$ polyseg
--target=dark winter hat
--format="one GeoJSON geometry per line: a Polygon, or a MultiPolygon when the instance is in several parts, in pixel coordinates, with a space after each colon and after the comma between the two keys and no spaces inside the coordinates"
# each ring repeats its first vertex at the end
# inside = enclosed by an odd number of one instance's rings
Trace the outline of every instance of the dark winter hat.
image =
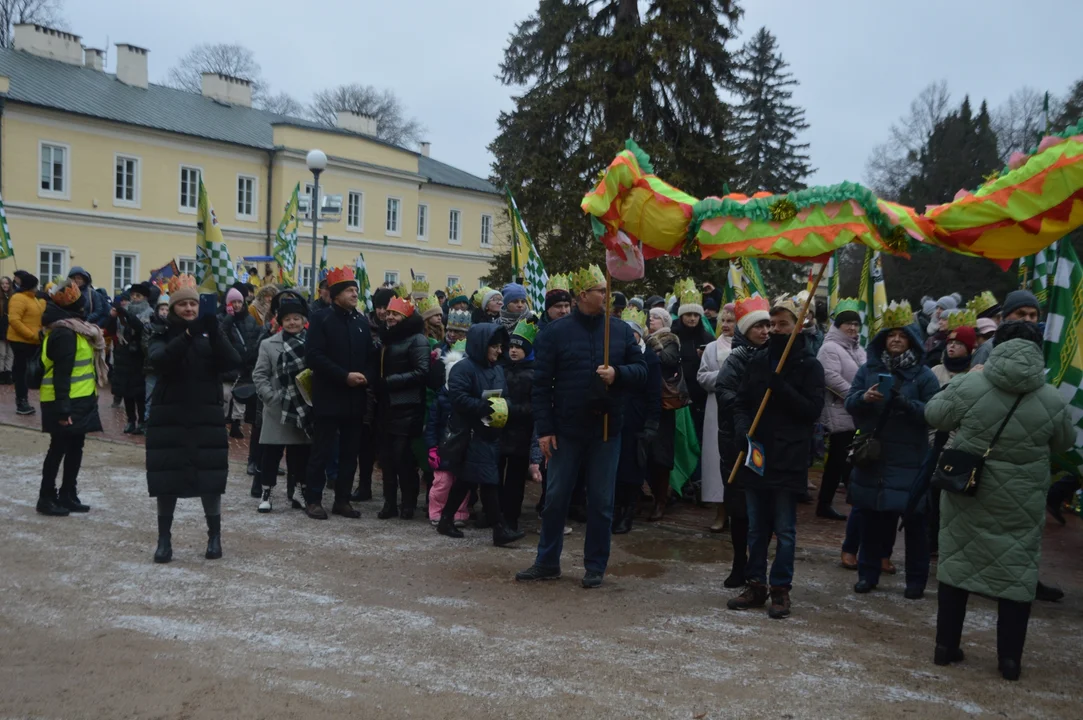
{"type": "MultiPolygon", "coordinates": [[[[1023,321],[1011,321],[1003,323],[998,327],[994,337],[994,345],[1000,345],[1014,339],[1022,339],[1034,342],[1039,348],[1043,347],[1044,338],[1041,328],[1035,323],[1023,321]]],[[[1018,307],[1030,307],[1029,303],[1018,307]]]]}
{"type": "Polygon", "coordinates": [[[665,304],[665,300],[663,297],[655,295],[656,296],[650,296],[645,302],[645,309],[648,310],[658,307],[659,308],[664,308],[665,304]]]}
{"type": "Polygon", "coordinates": [[[298,298],[292,296],[288,296],[283,298],[278,304],[276,315],[279,324],[281,325],[287,315],[294,314],[299,314],[307,318],[308,314],[308,309],[307,304],[298,298]]]}
{"type": "Polygon", "coordinates": [[[712,310],[717,311],[719,307],[717,299],[713,297],[709,297],[705,299],[703,306],[705,311],[708,310],[712,310]]]}
{"type": "Polygon", "coordinates": [[[855,322],[860,322],[861,318],[858,312],[850,310],[844,311],[837,314],[834,319],[834,327],[841,327],[843,324],[855,322]]]}
{"type": "Polygon", "coordinates": [[[18,282],[20,292],[21,291],[28,291],[36,289],[39,282],[37,277],[26,271],[19,270],[14,273],[14,276],[18,282]]]}
{"type": "Polygon", "coordinates": [[[555,289],[548,291],[545,297],[545,310],[547,311],[557,304],[566,302],[570,304],[572,301],[572,297],[569,291],[562,289],[555,289]]]}
{"type": "Polygon", "coordinates": [[[131,285],[128,289],[129,297],[131,293],[138,293],[142,295],[146,298],[149,298],[151,293],[149,285],[145,283],[136,283],[131,285]]]}
{"type": "Polygon", "coordinates": [[[1019,309],[1027,307],[1032,307],[1040,310],[1040,304],[1035,295],[1029,291],[1025,290],[1017,290],[1008,294],[1001,308],[1002,316],[1006,318],[1019,309]]]}
{"type": "Polygon", "coordinates": [[[617,291],[612,293],[612,307],[615,309],[622,310],[627,307],[628,303],[626,296],[621,292],[617,291]]]}
{"type": "Polygon", "coordinates": [[[387,308],[390,302],[396,295],[394,290],[390,288],[378,288],[373,294],[373,308],[387,308]]]}

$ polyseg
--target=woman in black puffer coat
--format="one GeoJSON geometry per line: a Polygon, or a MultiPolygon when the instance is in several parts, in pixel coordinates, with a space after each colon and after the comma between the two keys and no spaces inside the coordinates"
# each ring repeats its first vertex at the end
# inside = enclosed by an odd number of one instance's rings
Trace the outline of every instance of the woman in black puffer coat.
{"type": "Polygon", "coordinates": [[[152,397],[153,412],[147,425],[146,460],[149,495],[158,499],[158,544],[154,557],[156,563],[169,562],[172,558],[171,527],[177,498],[200,497],[205,511],[209,537],[206,556],[210,560],[222,557],[220,497],[225,491],[229,465],[229,448],[226,430],[222,422],[223,387],[219,380],[222,374],[237,369],[240,357],[221,331],[216,316],[198,317],[199,305],[197,290],[183,287],[172,294],[166,325],[156,327],[148,346],[149,361],[158,377],[152,397]]]}

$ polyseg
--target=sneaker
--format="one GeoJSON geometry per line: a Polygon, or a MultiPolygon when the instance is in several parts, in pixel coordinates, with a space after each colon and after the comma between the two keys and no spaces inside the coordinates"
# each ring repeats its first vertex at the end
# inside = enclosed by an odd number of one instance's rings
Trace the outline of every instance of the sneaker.
{"type": "Polygon", "coordinates": [[[430,519],[430,525],[431,527],[436,528],[439,524],[440,520],[438,519],[430,519]]]}
{"type": "Polygon", "coordinates": [[[262,491],[261,500],[258,507],[258,512],[263,513],[268,513],[272,512],[271,491],[273,490],[269,487],[264,487],[262,491]]]}
{"type": "Polygon", "coordinates": [[[70,513],[69,509],[61,505],[57,502],[57,498],[55,494],[52,495],[40,495],[36,505],[36,511],[40,514],[59,517],[68,516],[70,513]]]}
{"type": "Polygon", "coordinates": [[[125,434],[133,434],[136,429],[136,424],[132,421],[128,421],[124,428],[122,432],[125,434]]]}
{"type": "Polygon", "coordinates": [[[776,587],[771,587],[770,592],[771,602],[768,611],[769,617],[773,619],[782,619],[790,616],[791,612],[791,607],[788,588],[776,587]]]}
{"type": "Polygon", "coordinates": [[[565,525],[563,532],[565,536],[569,535],[573,532],[573,528],[570,526],[565,525]]]}
{"type": "Polygon", "coordinates": [[[560,578],[561,572],[559,568],[548,568],[539,566],[535,564],[529,568],[516,574],[516,581],[524,582],[544,580],[554,580],[560,578]]]}
{"type": "Polygon", "coordinates": [[[454,520],[453,524],[455,528],[461,529],[465,527],[466,527],[467,524],[465,520],[454,520]]]}
{"type": "Polygon", "coordinates": [[[768,590],[766,586],[761,583],[755,582],[750,582],[746,586],[744,591],[738,596],[732,599],[727,602],[727,607],[732,610],[743,610],[761,608],[765,606],[768,598],[768,590]]]}
{"type": "Polygon", "coordinates": [[[581,582],[583,589],[592,589],[600,587],[603,581],[603,573],[592,571],[587,571],[584,576],[581,582]]]}
{"type": "Polygon", "coordinates": [[[16,414],[21,415],[32,415],[36,413],[36,409],[27,402],[23,402],[22,404],[17,404],[16,414]]]}

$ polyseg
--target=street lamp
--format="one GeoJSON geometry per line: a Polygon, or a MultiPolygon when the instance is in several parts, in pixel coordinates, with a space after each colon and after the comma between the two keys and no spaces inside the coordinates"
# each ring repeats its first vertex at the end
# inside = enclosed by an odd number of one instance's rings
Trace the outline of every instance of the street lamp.
{"type": "Polygon", "coordinates": [[[306,165],[313,174],[314,178],[314,186],[312,195],[309,203],[312,216],[312,247],[310,273],[310,299],[314,301],[317,296],[316,263],[317,241],[319,209],[319,179],[320,175],[327,165],[327,155],[319,149],[313,149],[306,155],[306,165]]]}

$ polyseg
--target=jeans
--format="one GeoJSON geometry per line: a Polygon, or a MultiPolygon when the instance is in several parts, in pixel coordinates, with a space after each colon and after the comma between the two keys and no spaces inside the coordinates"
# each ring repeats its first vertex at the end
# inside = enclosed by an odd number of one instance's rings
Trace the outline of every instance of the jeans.
{"type": "Polygon", "coordinates": [[[855,434],[854,430],[829,434],[829,448],[824,468],[818,499],[818,507],[823,508],[828,508],[832,506],[835,494],[840,483],[848,482],[851,466],[848,458],[850,445],[855,434]]]}
{"type": "Polygon", "coordinates": [[[768,547],[773,532],[777,539],[775,557],[770,570],[770,586],[790,589],[793,579],[796,543],[796,498],[794,492],[787,490],[769,490],[746,488],[745,492],[749,523],[749,557],[745,575],[746,581],[763,584],[768,581],[767,569],[768,547]]]}
{"type": "Polygon", "coordinates": [[[334,482],[335,504],[348,502],[352,487],[352,480],[356,467],[362,425],[360,421],[342,421],[324,418],[315,420],[313,444],[308,464],[305,492],[305,500],[307,504],[321,504],[330,464],[332,457],[337,455],[338,463],[338,473],[334,482]]]}
{"type": "Polygon", "coordinates": [[[28,386],[26,380],[26,371],[28,362],[38,346],[33,344],[20,342],[9,341],[14,355],[13,359],[12,370],[15,389],[15,396],[17,404],[25,403],[28,399],[28,386]]]}
{"type": "MultiPolygon", "coordinates": [[[[862,510],[861,535],[861,546],[858,554],[859,578],[875,585],[879,582],[883,560],[890,557],[897,535],[899,513],[868,510],[862,510]]],[[[927,524],[929,519],[924,513],[907,517],[904,527],[906,578],[906,587],[925,588],[928,580],[930,561],[927,524]]]]}
{"type": "Polygon", "coordinates": [[[62,460],[64,466],[61,490],[67,492],[75,492],[78,474],[81,466],[85,437],[84,433],[55,433],[50,435],[50,444],[43,464],[42,479],[39,493],[43,497],[56,497],[56,480],[62,460]]]}
{"type": "MultiPolygon", "coordinates": [[[[1025,641],[1031,608],[1031,602],[1021,602],[998,598],[997,634],[997,653],[999,658],[1011,659],[1020,664],[1025,641]]],[[[960,647],[962,630],[965,619],[969,591],[939,582],[936,644],[955,650],[960,647]]]]}
{"type": "Polygon", "coordinates": [[[600,437],[588,438],[561,436],[556,437],[557,448],[553,451],[548,471],[545,506],[542,513],[542,527],[535,565],[548,568],[559,568],[564,536],[564,529],[572,494],[582,466],[585,470],[588,518],[584,548],[584,564],[587,571],[604,573],[609,560],[616,471],[619,459],[621,440],[619,433],[613,433],[614,437],[604,443],[600,437]]]}

